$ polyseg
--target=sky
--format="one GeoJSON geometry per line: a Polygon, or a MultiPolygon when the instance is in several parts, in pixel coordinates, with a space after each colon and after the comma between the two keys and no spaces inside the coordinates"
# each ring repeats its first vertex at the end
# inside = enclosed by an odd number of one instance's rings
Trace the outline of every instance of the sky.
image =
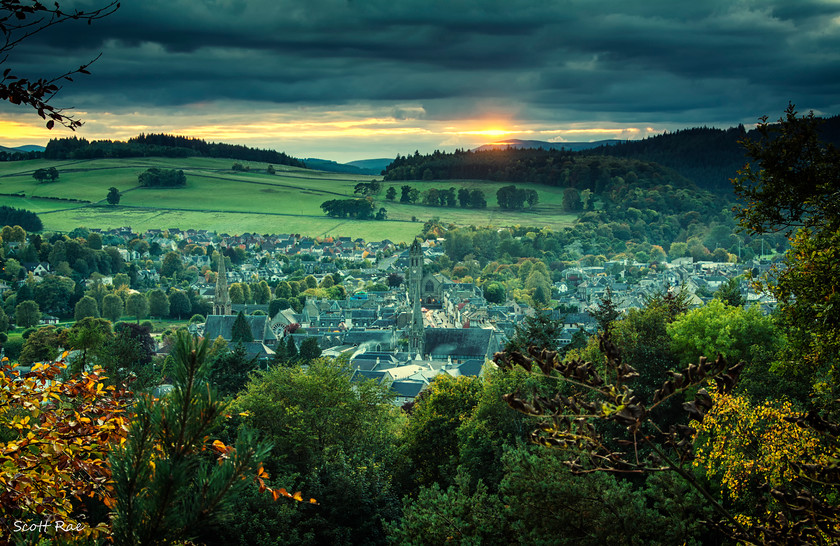
{"type": "MultiPolygon", "coordinates": [[[[55,76],[99,56],[87,76],[79,75],[54,98],[54,105],[70,107],[86,124],[75,133],[87,139],[126,139],[141,132],[178,134],[283,151],[300,158],[315,157],[344,161],[465,148],[512,138],[565,142],[639,138],[689,127],[751,125],[764,115],[778,119],[790,101],[800,110],[829,116],[840,114],[840,0],[695,0],[691,2],[668,0],[184,0],[124,0],[117,12],[90,25],[72,22],[50,28],[20,44],[1,65],[27,77],[55,76]]],[[[0,145],[40,144],[74,134],[60,127],[48,132],[33,110],[0,102],[0,145]]],[[[74,0],[61,6],[95,7],[106,0],[74,0]]]]}

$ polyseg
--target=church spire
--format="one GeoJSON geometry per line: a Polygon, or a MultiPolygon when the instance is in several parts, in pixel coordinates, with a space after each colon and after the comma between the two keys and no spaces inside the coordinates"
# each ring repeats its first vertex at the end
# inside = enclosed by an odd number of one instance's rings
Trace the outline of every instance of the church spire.
{"type": "Polygon", "coordinates": [[[409,296],[412,307],[412,312],[408,335],[409,353],[414,354],[423,354],[424,346],[424,338],[423,319],[421,307],[422,300],[421,293],[421,283],[423,276],[423,252],[418,240],[416,238],[409,249],[409,261],[408,280],[409,296]]]}
{"type": "Polygon", "coordinates": [[[213,314],[218,315],[231,315],[231,304],[226,276],[225,265],[225,256],[219,251],[219,264],[216,285],[213,310],[213,314]]]}

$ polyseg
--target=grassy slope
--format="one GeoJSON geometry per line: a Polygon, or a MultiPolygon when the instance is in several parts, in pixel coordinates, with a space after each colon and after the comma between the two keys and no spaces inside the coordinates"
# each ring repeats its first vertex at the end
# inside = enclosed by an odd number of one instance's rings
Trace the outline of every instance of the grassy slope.
{"type": "MultiPolygon", "coordinates": [[[[46,230],[69,231],[79,226],[108,228],[128,225],[139,231],[151,228],[211,229],[220,232],[298,233],[315,236],[328,235],[345,235],[372,240],[408,241],[420,231],[420,222],[436,216],[446,223],[507,226],[518,224],[558,228],[572,223],[576,217],[561,212],[562,189],[534,186],[540,193],[540,204],[534,212],[503,212],[495,206],[482,210],[436,208],[387,202],[383,192],[390,184],[386,183],[377,203],[388,210],[389,220],[384,222],[344,220],[326,217],[319,206],[325,200],[352,197],[355,184],[373,177],[305,170],[289,167],[276,167],[277,175],[265,173],[265,164],[251,164],[252,173],[231,172],[232,160],[204,158],[169,159],[165,158],[131,158],[126,159],[52,161],[40,160],[0,163],[0,193],[25,193],[25,198],[0,196],[0,204],[32,210],[40,214],[46,230]],[[137,187],[137,176],[151,166],[183,169],[187,175],[187,187],[175,189],[145,189],[137,187]],[[59,182],[39,185],[30,175],[36,168],[55,166],[60,172],[59,182]],[[119,206],[111,207],[103,201],[111,185],[124,192],[119,206]],[[92,201],[92,205],[48,200],[43,197],[61,197],[92,201]]],[[[482,188],[489,204],[494,206],[496,189],[507,184],[475,181],[409,182],[418,189],[457,187],[482,188]]],[[[399,190],[402,182],[392,184],[399,190]]]]}

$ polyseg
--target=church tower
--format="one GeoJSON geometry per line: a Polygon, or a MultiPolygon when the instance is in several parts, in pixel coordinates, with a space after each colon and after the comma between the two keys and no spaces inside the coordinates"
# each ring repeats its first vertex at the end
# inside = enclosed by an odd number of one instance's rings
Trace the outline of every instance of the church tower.
{"type": "Polygon", "coordinates": [[[424,345],[424,339],[423,318],[421,308],[422,299],[421,294],[421,283],[423,276],[423,252],[419,242],[416,238],[409,250],[409,262],[408,279],[409,297],[412,307],[412,312],[408,335],[409,352],[413,355],[419,354],[423,355],[424,345]]]}
{"type": "Polygon", "coordinates": [[[216,284],[213,311],[213,315],[231,315],[231,304],[225,269],[225,256],[220,252],[219,255],[219,265],[216,284]]]}

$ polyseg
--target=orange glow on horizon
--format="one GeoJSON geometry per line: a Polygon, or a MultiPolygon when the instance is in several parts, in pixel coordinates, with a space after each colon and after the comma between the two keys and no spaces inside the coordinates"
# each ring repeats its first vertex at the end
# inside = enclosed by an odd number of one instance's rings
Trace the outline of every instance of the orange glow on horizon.
{"type": "Polygon", "coordinates": [[[58,126],[52,131],[41,125],[22,123],[15,121],[3,120],[0,123],[0,144],[5,141],[9,141],[14,142],[13,146],[25,144],[30,144],[34,141],[46,141],[52,138],[60,138],[67,132],[62,130],[58,126]]]}
{"type": "Polygon", "coordinates": [[[396,143],[421,149],[471,147],[487,143],[504,148],[513,139],[536,139],[559,143],[566,141],[589,141],[607,138],[620,139],[633,139],[658,133],[661,129],[643,125],[637,126],[613,125],[607,123],[551,125],[531,121],[518,123],[504,117],[458,120],[427,119],[421,110],[407,118],[394,117],[388,112],[372,109],[333,109],[271,113],[255,120],[252,114],[239,112],[214,117],[162,111],[119,113],[103,112],[77,112],[86,124],[75,133],[58,127],[51,131],[46,129],[37,116],[21,115],[0,116],[0,145],[12,147],[27,144],[45,144],[51,139],[76,136],[90,140],[126,140],[140,133],[157,133],[178,134],[210,141],[283,149],[296,146],[298,154],[311,147],[328,146],[335,151],[352,142],[354,150],[368,143],[371,148],[393,148],[396,143]]]}

